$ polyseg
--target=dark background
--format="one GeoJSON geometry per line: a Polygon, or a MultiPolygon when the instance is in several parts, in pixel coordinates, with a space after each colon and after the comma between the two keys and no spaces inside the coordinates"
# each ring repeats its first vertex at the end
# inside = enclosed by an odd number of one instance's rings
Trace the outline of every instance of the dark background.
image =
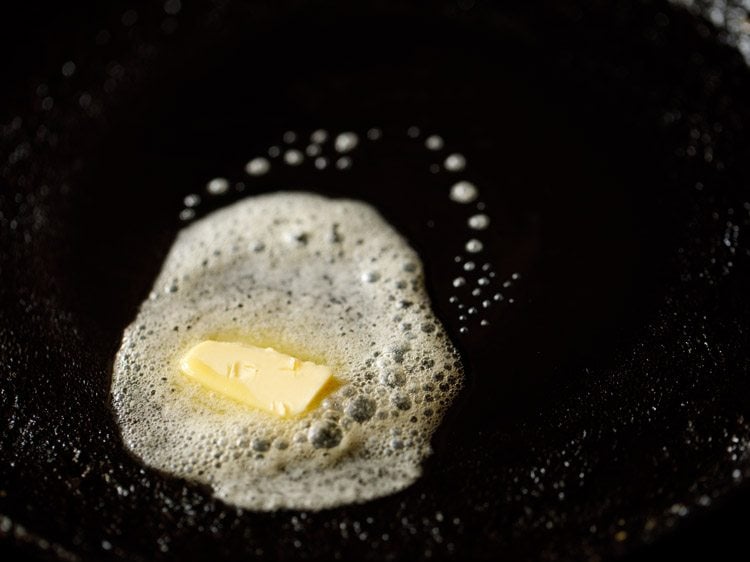
{"type": "MultiPolygon", "coordinates": [[[[748,71],[736,53],[720,45],[712,29],[662,3],[556,3],[538,8],[463,4],[419,5],[296,3],[277,8],[251,3],[184,6],[174,41],[156,33],[164,19],[159,2],[138,6],[140,22],[124,35],[114,23],[130,6],[85,2],[67,6],[32,3],[0,7],[3,117],[39,112],[39,82],[59,91],[54,112],[25,120],[37,135],[35,156],[20,166],[4,165],[1,185],[4,365],[1,409],[9,431],[3,436],[0,511],[39,534],[31,539],[6,537],[2,545],[11,552],[47,557],[37,546],[40,536],[84,557],[151,558],[215,553],[222,558],[252,555],[260,547],[266,557],[420,557],[424,556],[529,559],[713,555],[738,551],[749,525],[747,489],[726,477],[744,462],[727,460],[721,439],[747,411],[746,242],[741,235],[729,256],[723,243],[725,213],[732,208],[744,233],[747,217],[739,217],[747,194],[748,71]],[[436,441],[436,452],[419,483],[397,497],[298,519],[298,514],[241,515],[208,497],[202,489],[140,469],[122,450],[106,405],[108,371],[120,334],[145,295],[176,230],[180,199],[222,170],[240,170],[246,156],[288,128],[365,128],[375,121],[392,137],[412,122],[435,128],[464,149],[482,184],[504,186],[483,192],[496,224],[487,250],[502,275],[523,271],[516,304],[493,311],[491,331],[459,337],[457,318],[447,303],[453,271],[448,268],[463,239],[450,236],[464,222],[442,203],[419,206],[442,180],[421,174],[422,157],[405,142],[386,142],[347,177],[331,173],[313,179],[303,171],[273,174],[256,188],[262,192],[301,182],[325,193],[370,199],[410,239],[426,261],[430,293],[468,367],[469,384],[436,441]],[[102,85],[95,69],[110,69],[114,58],[125,68],[125,77],[90,120],[70,115],[63,103],[102,85]],[[374,517],[371,535],[391,532],[392,544],[336,542],[335,527],[374,517]],[[434,541],[431,522],[395,531],[389,519],[432,517],[438,511],[463,522],[444,542],[434,541]],[[83,479],[68,450],[82,449],[85,466],[139,492],[123,502],[108,478],[83,479]],[[576,470],[591,470],[591,481],[560,503],[549,490],[554,481],[572,481],[576,470]],[[553,460],[537,496],[521,498],[518,477],[553,460]],[[715,491],[710,507],[682,520],[664,513],[673,502],[695,507],[696,497],[715,491]],[[57,85],[62,52],[78,62],[80,82],[57,85]],[[715,157],[696,161],[685,156],[694,132],[715,157]],[[562,469],[560,450],[579,447],[578,465],[562,469]],[[103,27],[114,30],[104,52],[91,42],[103,27]],[[56,143],[38,137],[40,124],[60,134],[56,143]],[[174,504],[207,506],[197,517],[174,504]],[[155,45],[153,58],[138,54],[143,42],[155,45]],[[682,429],[688,421],[699,427],[688,442],[682,429]],[[569,442],[584,429],[594,442],[569,442]],[[435,218],[440,228],[431,233],[420,225],[435,218]],[[503,376],[492,378],[502,348],[503,376]],[[654,532],[641,530],[650,517],[656,521],[654,532]],[[35,231],[34,209],[45,218],[35,231]],[[28,382],[41,371],[42,387],[28,382]],[[103,538],[116,546],[103,552],[103,538]]],[[[4,162],[17,140],[8,133],[2,145],[4,162]]]]}

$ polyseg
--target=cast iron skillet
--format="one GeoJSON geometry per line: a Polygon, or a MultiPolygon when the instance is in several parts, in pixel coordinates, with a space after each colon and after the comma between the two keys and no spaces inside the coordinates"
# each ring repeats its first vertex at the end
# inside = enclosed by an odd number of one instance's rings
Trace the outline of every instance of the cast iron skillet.
{"type": "Polygon", "coordinates": [[[663,2],[578,2],[565,0],[533,7],[441,2],[408,7],[395,3],[289,2],[276,7],[250,2],[121,3],[23,13],[12,41],[17,53],[7,64],[0,134],[0,302],[0,537],[3,551],[43,559],[394,559],[592,559],[694,552],[703,538],[737,541],[735,519],[743,500],[750,430],[748,265],[750,76],[738,52],[721,44],[709,24],[663,2]],[[246,195],[292,187],[369,200],[407,237],[425,260],[433,304],[463,355],[467,385],[436,438],[422,478],[406,491],[376,501],[319,512],[246,513],[214,500],[206,489],[147,469],[124,451],[108,402],[111,365],[122,332],[146,295],[177,230],[182,199],[216,175],[230,178],[233,192],[199,206],[199,215],[246,195]],[[427,171],[439,158],[421,146],[427,133],[438,133],[470,162],[464,175],[479,185],[492,223],[481,259],[493,265],[498,282],[520,273],[498,302],[463,321],[449,297],[473,298],[453,286],[471,212],[448,202],[451,173],[427,171]],[[252,182],[242,171],[244,163],[280,140],[287,129],[306,137],[315,128],[364,132],[376,125],[384,137],[359,148],[350,170],[280,167],[252,182]],[[418,140],[405,134],[411,125],[421,128],[418,140]]]}

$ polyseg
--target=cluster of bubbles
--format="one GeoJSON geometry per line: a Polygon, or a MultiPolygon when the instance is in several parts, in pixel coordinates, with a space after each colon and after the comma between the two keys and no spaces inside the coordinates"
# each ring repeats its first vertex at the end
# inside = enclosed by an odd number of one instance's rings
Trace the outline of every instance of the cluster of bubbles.
{"type": "MultiPolygon", "coordinates": [[[[148,466],[211,485],[216,495],[229,503],[254,509],[299,508],[316,509],[374,498],[405,488],[419,476],[421,460],[430,452],[430,438],[461,385],[463,371],[455,351],[431,307],[423,283],[422,263],[406,241],[369,205],[349,200],[334,200],[303,192],[283,192],[246,198],[192,223],[181,231],[134,323],[126,329],[114,366],[112,400],[125,445],[148,466]],[[186,350],[206,338],[270,346],[296,357],[330,365],[339,386],[324,398],[319,406],[298,418],[284,419],[256,411],[205,390],[179,373],[179,359],[186,350]]],[[[213,190],[227,189],[227,185],[214,179],[213,190]]]]}
{"type": "MultiPolygon", "coordinates": [[[[480,198],[480,190],[474,182],[462,178],[466,171],[468,161],[463,154],[446,150],[446,142],[441,135],[431,134],[424,137],[419,127],[411,126],[406,129],[406,137],[420,142],[431,155],[444,152],[441,164],[433,163],[429,168],[432,173],[447,172],[451,178],[447,191],[449,201],[468,211],[466,225],[468,231],[463,253],[454,258],[454,267],[458,268],[451,284],[456,290],[448,301],[455,306],[460,334],[468,333],[470,325],[489,326],[489,321],[484,313],[497,303],[513,304],[515,299],[507,294],[522,275],[516,272],[506,279],[498,278],[492,263],[482,259],[486,243],[483,239],[492,223],[488,207],[480,198]]],[[[350,131],[334,133],[322,128],[305,135],[291,130],[282,133],[281,143],[269,146],[264,155],[255,156],[246,163],[244,170],[249,179],[267,175],[275,165],[296,167],[310,161],[314,169],[323,170],[332,167],[337,170],[349,170],[354,164],[352,153],[365,141],[379,141],[384,137],[381,128],[372,127],[363,135],[350,131]]],[[[247,188],[247,178],[232,185],[225,177],[215,177],[205,184],[205,194],[210,197],[220,196],[232,190],[243,191],[247,188]]],[[[195,218],[197,207],[201,202],[201,194],[193,193],[184,198],[180,219],[189,221],[195,218]]]]}
{"type": "MultiPolygon", "coordinates": [[[[325,129],[317,129],[310,134],[306,141],[304,137],[295,131],[290,130],[283,133],[282,144],[270,145],[263,155],[254,156],[245,164],[244,172],[251,179],[267,175],[274,166],[283,166],[298,167],[310,162],[315,170],[324,170],[330,167],[341,171],[350,169],[353,165],[352,153],[360,144],[360,137],[357,133],[349,131],[333,134],[325,129]]],[[[215,177],[205,184],[205,193],[209,196],[218,196],[229,192],[232,188],[237,191],[244,191],[247,185],[245,181],[239,181],[233,185],[225,177],[215,177]]],[[[196,209],[201,202],[201,194],[193,193],[184,198],[180,218],[184,221],[190,221],[196,217],[196,209]]],[[[380,139],[383,132],[378,128],[371,128],[366,132],[365,139],[372,141],[380,139]]]]}
{"type": "MultiPolygon", "coordinates": [[[[725,31],[721,38],[732,46],[738,49],[748,63],[750,65],[750,4],[745,0],[669,0],[674,4],[683,6],[695,14],[704,17],[717,27],[725,31]]],[[[665,26],[670,23],[666,15],[661,14],[659,25],[665,26]]]]}
{"type": "MultiPolygon", "coordinates": [[[[485,242],[483,236],[491,226],[491,218],[487,206],[480,198],[480,190],[474,182],[463,178],[468,164],[465,156],[461,153],[447,151],[440,164],[431,164],[430,171],[436,174],[442,170],[453,176],[448,189],[448,197],[451,202],[468,210],[466,224],[469,231],[463,247],[465,251],[453,259],[457,272],[451,283],[456,292],[449,298],[449,302],[455,306],[460,326],[458,331],[463,334],[469,333],[469,326],[473,323],[483,326],[489,326],[489,321],[483,313],[498,303],[514,304],[514,297],[506,297],[507,293],[520,278],[520,273],[516,272],[506,279],[498,279],[492,263],[481,259],[485,251],[485,242]]],[[[445,151],[446,144],[443,138],[435,133],[424,138],[424,146],[428,151],[437,152],[445,151]]],[[[406,134],[413,139],[421,139],[421,130],[417,127],[410,127],[406,134]]]]}

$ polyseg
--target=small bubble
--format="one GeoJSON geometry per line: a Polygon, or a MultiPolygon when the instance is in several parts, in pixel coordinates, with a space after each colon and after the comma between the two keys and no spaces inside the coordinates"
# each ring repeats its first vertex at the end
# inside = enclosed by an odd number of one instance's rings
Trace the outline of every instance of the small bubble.
{"type": "Polygon", "coordinates": [[[465,247],[468,252],[473,253],[477,253],[483,250],[483,243],[476,239],[472,239],[467,242],[465,247]]]}
{"type": "Polygon", "coordinates": [[[425,141],[425,145],[428,150],[436,151],[441,150],[444,146],[444,142],[442,138],[438,135],[429,135],[425,141]]]}
{"type": "Polygon", "coordinates": [[[314,162],[316,169],[321,170],[325,169],[328,165],[328,161],[327,158],[320,156],[322,157],[317,157],[314,162]]]}
{"type": "Polygon", "coordinates": [[[334,145],[335,150],[340,153],[347,153],[351,151],[356,148],[359,142],[359,137],[355,133],[351,132],[345,132],[340,134],[335,138],[334,145]]]}
{"type": "Polygon", "coordinates": [[[478,214],[471,216],[468,220],[468,224],[471,229],[478,230],[484,230],[489,226],[490,222],[490,218],[485,214],[478,214]]]}
{"type": "Polygon", "coordinates": [[[166,13],[170,15],[175,15],[179,13],[182,7],[180,0],[168,0],[164,3],[163,8],[166,13]]]}
{"type": "Polygon", "coordinates": [[[394,387],[403,386],[406,380],[406,377],[403,371],[399,368],[385,368],[381,373],[379,379],[382,384],[389,387],[394,387]]]}
{"type": "Polygon", "coordinates": [[[322,420],[314,423],[308,431],[307,436],[314,448],[332,448],[336,446],[341,442],[343,435],[342,431],[338,424],[330,420],[322,420]]]}
{"type": "Polygon", "coordinates": [[[186,196],[185,195],[183,202],[186,207],[194,207],[198,205],[199,204],[201,200],[199,195],[195,194],[190,194],[186,196]]]}
{"type": "Polygon", "coordinates": [[[382,137],[382,133],[381,129],[377,128],[371,128],[367,131],[366,135],[368,139],[374,141],[374,140],[378,140],[382,137]]]}
{"type": "Polygon", "coordinates": [[[287,165],[294,166],[298,166],[304,161],[304,157],[302,153],[298,150],[294,149],[289,149],[284,154],[284,160],[287,165]]]}
{"type": "Polygon", "coordinates": [[[453,185],[450,190],[450,199],[455,202],[465,204],[472,202],[478,197],[478,189],[473,183],[466,181],[460,181],[453,185]]]}
{"type": "Polygon", "coordinates": [[[229,182],[224,178],[219,177],[213,179],[207,183],[206,188],[207,192],[212,195],[218,195],[226,193],[229,188],[229,182]]]}
{"type": "Polygon", "coordinates": [[[138,18],[138,14],[136,11],[131,9],[124,12],[121,18],[121,21],[124,26],[129,27],[133,25],[137,22],[138,18]]]}
{"type": "Polygon", "coordinates": [[[256,438],[251,442],[252,449],[258,452],[265,452],[269,450],[271,446],[271,442],[269,440],[261,438],[256,438]]]}
{"type": "Polygon", "coordinates": [[[348,402],[345,408],[345,413],[357,422],[362,423],[373,417],[377,409],[375,401],[364,396],[357,396],[348,402]]]}
{"type": "Polygon", "coordinates": [[[378,281],[380,278],[380,274],[377,272],[373,271],[369,271],[362,274],[361,277],[362,281],[369,283],[373,283],[378,281]]]}
{"type": "Polygon", "coordinates": [[[453,286],[457,288],[466,285],[466,279],[463,277],[457,277],[452,281],[453,286]]]}
{"type": "Polygon", "coordinates": [[[456,172],[461,171],[465,168],[466,164],[466,160],[463,155],[456,153],[450,155],[445,159],[444,164],[445,169],[452,172],[456,172]]]}
{"type": "Polygon", "coordinates": [[[271,166],[269,161],[263,157],[256,157],[249,161],[245,166],[245,170],[248,175],[255,176],[261,176],[269,172],[271,166]]]}
{"type": "Polygon", "coordinates": [[[414,139],[419,137],[421,131],[420,131],[419,127],[416,126],[412,126],[407,129],[407,136],[414,139]]]}
{"type": "Polygon", "coordinates": [[[345,156],[338,158],[336,162],[336,168],[340,170],[344,170],[348,169],[352,167],[352,159],[346,156],[345,156]]]}
{"type": "Polygon", "coordinates": [[[322,129],[318,129],[313,132],[310,137],[311,142],[318,144],[321,144],[327,141],[328,137],[328,132],[322,129]]]}
{"type": "Polygon", "coordinates": [[[412,404],[410,398],[406,395],[402,393],[398,392],[392,396],[391,401],[394,407],[400,410],[405,411],[410,409],[412,404]]]}
{"type": "Polygon", "coordinates": [[[76,67],[75,63],[72,61],[66,61],[62,66],[61,71],[64,77],[69,77],[75,73],[76,67]]]}
{"type": "Polygon", "coordinates": [[[287,144],[291,144],[295,142],[297,139],[297,134],[293,131],[286,131],[282,136],[283,142],[287,144]]]}

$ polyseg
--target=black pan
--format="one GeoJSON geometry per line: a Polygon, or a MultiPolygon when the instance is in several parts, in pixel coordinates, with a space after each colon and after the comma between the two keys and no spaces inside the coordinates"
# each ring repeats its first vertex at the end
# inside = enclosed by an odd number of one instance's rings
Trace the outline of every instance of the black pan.
{"type": "Polygon", "coordinates": [[[84,7],[21,8],[4,18],[6,51],[0,134],[0,538],[1,551],[41,559],[466,559],[573,560],[702,552],[716,541],[739,544],[750,438],[748,227],[750,223],[750,75],[739,50],[724,44],[743,28],[739,19],[720,32],[701,17],[663,2],[556,1],[533,7],[476,2],[374,3],[302,2],[169,2],[90,4],[84,7]],[[318,512],[247,513],[215,500],[206,488],[149,470],[125,451],[108,402],[112,362],[124,327],[132,320],[183,220],[179,218],[186,194],[203,194],[197,217],[247,195],[292,187],[369,200],[405,235],[424,258],[431,297],[467,367],[467,385],[438,433],[421,479],[405,491],[375,501],[318,512]],[[467,156],[465,176],[478,185],[493,226],[482,235],[481,263],[491,263],[499,299],[483,309],[465,287],[454,288],[471,212],[450,202],[446,193],[455,175],[430,168],[452,150],[467,156]],[[244,175],[244,162],[282,141],[285,130],[304,138],[320,126],[332,131],[382,129],[382,138],[358,146],[350,169],[277,166],[261,179],[244,175]],[[216,175],[230,179],[230,194],[209,198],[203,185],[216,175]],[[436,132],[447,142],[439,156],[423,147],[425,136],[436,132]]]}

